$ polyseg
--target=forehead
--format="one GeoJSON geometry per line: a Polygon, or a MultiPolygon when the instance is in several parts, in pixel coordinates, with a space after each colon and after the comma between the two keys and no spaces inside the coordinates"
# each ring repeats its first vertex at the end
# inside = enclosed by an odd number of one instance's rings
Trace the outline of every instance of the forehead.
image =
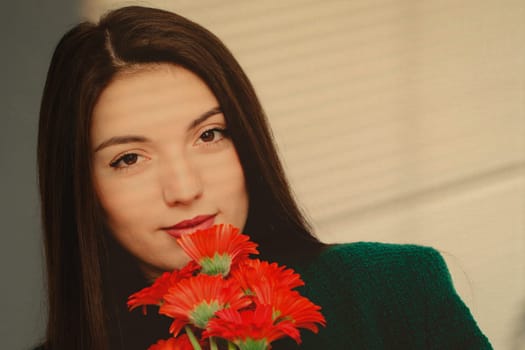
{"type": "Polygon", "coordinates": [[[139,67],[132,70],[119,73],[111,83],[105,88],[95,106],[92,119],[91,132],[93,142],[105,137],[110,137],[117,133],[128,133],[147,132],[152,126],[159,127],[165,125],[186,127],[186,124],[211,108],[218,107],[218,102],[208,86],[194,73],[182,67],[169,64],[158,64],[139,67]]]}

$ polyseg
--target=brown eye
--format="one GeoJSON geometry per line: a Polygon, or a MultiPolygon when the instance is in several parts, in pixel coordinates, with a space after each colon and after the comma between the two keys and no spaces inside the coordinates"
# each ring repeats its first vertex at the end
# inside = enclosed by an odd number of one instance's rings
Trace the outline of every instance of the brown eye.
{"type": "Polygon", "coordinates": [[[110,164],[111,167],[118,168],[123,168],[123,167],[132,165],[136,163],[138,159],[138,155],[135,153],[129,153],[122,156],[110,164]]]}
{"type": "Polygon", "coordinates": [[[197,145],[202,144],[207,144],[212,145],[217,143],[228,137],[228,132],[226,129],[217,127],[216,128],[212,128],[204,131],[200,134],[195,144],[197,145]]]}
{"type": "Polygon", "coordinates": [[[122,161],[127,165],[131,165],[135,163],[136,163],[138,157],[137,154],[133,154],[133,153],[131,154],[127,154],[122,157],[122,161]]]}
{"type": "Polygon", "coordinates": [[[215,136],[216,130],[212,129],[213,130],[208,130],[204,132],[200,135],[200,140],[204,142],[212,142],[215,138],[215,136]]]}

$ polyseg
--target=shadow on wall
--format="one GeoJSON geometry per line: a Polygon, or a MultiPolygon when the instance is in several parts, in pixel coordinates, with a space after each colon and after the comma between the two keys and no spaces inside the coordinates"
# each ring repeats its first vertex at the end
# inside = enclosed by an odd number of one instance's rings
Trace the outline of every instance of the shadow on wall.
{"type": "Polygon", "coordinates": [[[525,340],[525,304],[524,302],[522,309],[521,315],[517,322],[514,339],[513,338],[512,345],[512,349],[515,350],[521,350],[524,348],[525,340]]]}

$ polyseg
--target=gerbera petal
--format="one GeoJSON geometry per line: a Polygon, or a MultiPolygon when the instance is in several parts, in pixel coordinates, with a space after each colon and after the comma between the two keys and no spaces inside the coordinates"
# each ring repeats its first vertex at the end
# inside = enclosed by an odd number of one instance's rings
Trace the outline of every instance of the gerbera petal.
{"type": "Polygon", "coordinates": [[[150,346],[147,350],[193,350],[193,347],[190,342],[187,335],[185,334],[177,338],[171,338],[164,340],[160,340],[156,343],[150,346]]]}
{"type": "Polygon", "coordinates": [[[270,305],[272,305],[274,309],[274,315],[277,315],[277,321],[288,320],[292,321],[297,328],[303,328],[308,329],[315,333],[319,330],[317,324],[324,326],[327,324],[324,317],[320,311],[320,307],[301,295],[295,291],[278,291],[272,295],[270,305]]]}
{"type": "Polygon", "coordinates": [[[231,272],[232,278],[237,280],[245,291],[253,291],[254,286],[259,285],[265,285],[272,290],[277,289],[285,289],[289,290],[304,285],[304,283],[298,274],[292,269],[281,266],[275,263],[270,263],[256,259],[248,259],[237,265],[231,272]]]}
{"type": "Polygon", "coordinates": [[[140,306],[143,306],[143,311],[146,315],[146,305],[161,305],[163,301],[163,296],[168,292],[169,288],[182,280],[190,277],[198,270],[199,266],[194,262],[189,262],[182,270],[175,270],[172,272],[166,272],[157,278],[152,285],[141,290],[129,296],[127,304],[130,311],[140,306]]]}
{"type": "Polygon", "coordinates": [[[295,327],[308,329],[317,334],[318,328],[317,324],[325,326],[326,322],[320,311],[321,308],[313,303],[308,299],[302,296],[296,291],[278,287],[276,283],[262,279],[250,281],[251,296],[256,305],[271,305],[273,308],[273,315],[274,319],[277,323],[285,321],[292,321],[295,327]]]}
{"type": "Polygon", "coordinates": [[[241,234],[239,230],[233,226],[228,224],[215,225],[205,230],[200,230],[188,235],[184,235],[177,239],[178,243],[189,256],[203,267],[203,273],[214,274],[218,271],[224,275],[228,274],[231,266],[247,258],[251,254],[258,254],[257,245],[249,240],[248,236],[241,234]]]}
{"type": "MultiPolygon", "coordinates": [[[[203,328],[216,311],[226,308],[230,308],[237,309],[245,307],[251,304],[251,300],[245,297],[242,291],[236,281],[224,279],[222,276],[211,276],[202,274],[181,281],[169,289],[167,294],[164,297],[164,302],[160,308],[158,313],[163,314],[185,323],[190,322],[199,328],[203,328]]],[[[176,323],[177,327],[180,323],[176,323]]]]}
{"type": "Polygon", "coordinates": [[[174,337],[176,337],[185,326],[188,325],[189,322],[182,319],[174,319],[170,326],[169,331],[169,332],[173,334],[174,337]]]}
{"type": "MultiPolygon", "coordinates": [[[[130,311],[134,309],[139,306],[152,305],[160,305],[162,298],[167,291],[169,287],[170,273],[166,272],[159,276],[152,285],[141,290],[129,296],[128,300],[127,305],[130,311]]],[[[144,308],[144,313],[146,313],[146,309],[144,308]]]]}
{"type": "Polygon", "coordinates": [[[220,337],[239,345],[249,342],[264,342],[266,346],[276,340],[286,336],[290,336],[299,343],[300,341],[300,336],[299,332],[291,322],[285,322],[274,324],[272,316],[272,307],[268,305],[257,305],[254,310],[245,310],[241,311],[230,309],[225,309],[217,312],[216,317],[210,320],[206,329],[203,333],[203,337],[210,337],[215,336],[220,337]]]}

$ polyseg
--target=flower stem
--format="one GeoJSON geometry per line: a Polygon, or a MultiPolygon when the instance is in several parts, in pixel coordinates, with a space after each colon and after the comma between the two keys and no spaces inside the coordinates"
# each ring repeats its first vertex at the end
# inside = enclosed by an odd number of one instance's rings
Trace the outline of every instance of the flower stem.
{"type": "Polygon", "coordinates": [[[228,350],[237,350],[236,346],[232,343],[233,342],[228,341],[228,350]]]}
{"type": "Polygon", "coordinates": [[[218,348],[214,338],[212,337],[210,337],[210,350],[218,350],[218,348]]]}
{"type": "Polygon", "coordinates": [[[186,326],[185,328],[186,334],[187,334],[191,344],[192,344],[194,350],[202,350],[202,349],[198,341],[195,336],[190,327],[186,326]]]}

